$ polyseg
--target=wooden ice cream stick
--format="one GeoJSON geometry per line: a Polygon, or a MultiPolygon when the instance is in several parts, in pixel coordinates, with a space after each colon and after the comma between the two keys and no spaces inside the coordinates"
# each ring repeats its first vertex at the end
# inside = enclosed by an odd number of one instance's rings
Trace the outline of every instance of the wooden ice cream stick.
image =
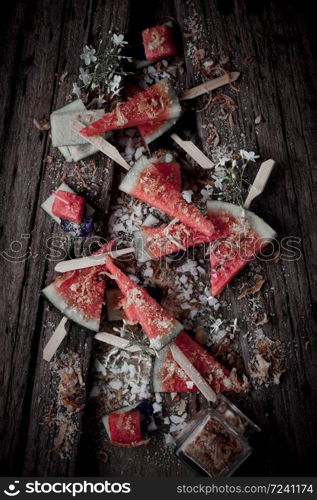
{"type": "Polygon", "coordinates": [[[123,349],[130,352],[137,352],[141,350],[140,346],[135,345],[131,345],[131,341],[128,340],[109,333],[107,332],[100,332],[96,334],[94,338],[98,340],[119,348],[123,349]]]}
{"type": "Polygon", "coordinates": [[[216,402],[217,395],[200,374],[189,360],[179,348],[175,343],[171,343],[170,347],[173,357],[175,361],[184,371],[187,375],[194,383],[208,401],[216,402]]]}
{"type": "Polygon", "coordinates": [[[67,332],[65,326],[68,319],[67,317],[63,316],[62,320],[60,322],[53,333],[50,339],[44,348],[43,353],[43,359],[49,362],[53,357],[58,348],[67,334],[67,332]]]}
{"type": "Polygon", "coordinates": [[[114,146],[99,135],[95,135],[87,137],[80,132],[84,125],[78,121],[76,120],[71,122],[71,129],[82,137],[88,142],[92,144],[107,156],[127,170],[129,170],[130,166],[124,159],[119,152],[114,146]]]}
{"type": "Polygon", "coordinates": [[[196,145],[191,141],[185,141],[180,138],[177,134],[173,133],[171,137],[189,156],[195,160],[197,164],[201,166],[204,169],[210,169],[214,168],[214,164],[196,145]]]}
{"type": "Polygon", "coordinates": [[[207,93],[220,87],[228,84],[238,79],[241,73],[238,72],[231,72],[217,78],[209,80],[197,86],[190,89],[186,90],[180,95],[179,100],[187,100],[192,99],[201,95],[207,93]]]}
{"type": "Polygon", "coordinates": [[[129,247],[102,254],[93,255],[91,256],[64,261],[59,262],[55,267],[55,271],[60,272],[65,272],[97,266],[105,264],[105,257],[108,256],[115,258],[124,255],[134,252],[136,250],[132,247],[129,247]]]}
{"type": "Polygon", "coordinates": [[[262,163],[258,172],[250,188],[246,199],[244,203],[244,208],[248,209],[255,198],[262,193],[265,187],[273,169],[275,164],[275,162],[272,158],[262,163]]]}

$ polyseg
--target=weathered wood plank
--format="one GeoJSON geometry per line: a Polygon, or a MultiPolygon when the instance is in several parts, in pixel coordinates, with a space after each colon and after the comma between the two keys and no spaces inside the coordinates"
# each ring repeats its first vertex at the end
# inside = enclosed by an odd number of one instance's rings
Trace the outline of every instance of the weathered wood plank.
{"type": "MultiPolygon", "coordinates": [[[[75,466],[81,433],[81,424],[83,412],[79,411],[74,417],[67,420],[75,427],[74,436],[69,440],[70,451],[66,453],[64,444],[60,450],[52,451],[49,461],[46,457],[47,451],[54,450],[61,426],[53,423],[48,425],[41,425],[51,411],[53,416],[56,411],[56,395],[58,379],[56,368],[52,370],[46,362],[42,360],[42,350],[60,316],[57,311],[46,308],[44,303],[43,326],[37,361],[30,417],[30,425],[25,460],[24,475],[73,475],[75,466]],[[43,383],[48,389],[48,393],[43,400],[43,383]],[[55,401],[55,407],[49,403],[55,401]],[[36,434],[38,439],[33,440],[36,434]]],[[[122,15],[119,21],[112,1],[95,3],[93,10],[90,1],[85,4],[77,2],[66,4],[65,24],[61,27],[62,39],[57,72],[69,71],[70,75],[66,85],[62,85],[56,89],[54,104],[55,108],[62,105],[67,89],[71,89],[71,81],[76,81],[79,63],[79,56],[84,45],[94,36],[97,29],[105,33],[110,29],[123,29],[127,21],[128,12],[121,3],[122,15]]],[[[85,182],[79,191],[84,193],[86,199],[102,214],[99,234],[104,234],[112,180],[112,162],[99,153],[94,157],[95,165],[91,166],[94,173],[85,175],[85,168],[80,170],[85,182]]],[[[67,339],[59,350],[58,357],[63,352],[73,354],[78,353],[80,358],[80,368],[84,383],[86,381],[90,361],[92,345],[92,335],[86,333],[75,325],[71,325],[67,339]]],[[[74,165],[64,164],[58,172],[59,179],[66,174],[66,182],[78,188],[77,178],[72,179],[74,172],[74,165]]],[[[41,194],[43,200],[56,184],[54,177],[48,166],[47,172],[43,180],[43,189],[41,194]]],[[[54,275],[54,262],[47,263],[47,277],[45,283],[49,283],[54,275]]],[[[51,223],[47,237],[51,234],[55,236],[61,235],[59,230],[54,223],[51,229],[51,223]]],[[[38,224],[43,223],[46,227],[47,219],[46,214],[39,214],[38,224]]],[[[86,396],[86,389],[83,384],[80,391],[84,405],[86,396]]],[[[86,165],[90,166],[90,160],[86,160],[86,165]]],[[[53,149],[50,154],[55,154],[53,149]]],[[[69,358],[70,364],[73,359],[69,358]]],[[[79,249],[81,244],[79,240],[79,249]]]]}
{"type": "MultiPolygon", "coordinates": [[[[202,0],[188,1],[138,2],[138,9],[130,10],[130,2],[58,0],[54,3],[35,0],[27,4],[18,1],[6,7],[3,18],[1,60],[6,62],[5,78],[1,79],[0,132],[3,145],[1,181],[3,185],[1,223],[2,249],[9,251],[12,241],[21,241],[22,251],[10,254],[19,257],[31,246],[32,256],[14,264],[1,258],[1,276],[4,284],[0,306],[3,333],[3,348],[0,354],[0,463],[3,474],[48,475],[68,475],[177,476],[190,474],[157,437],[145,448],[122,450],[104,445],[105,435],[100,420],[91,408],[87,408],[82,429],[83,412],[79,411],[74,418],[76,433],[68,452],[63,458],[53,450],[58,441],[59,427],[54,420],[57,402],[58,376],[42,359],[42,349],[62,315],[37,298],[40,290],[54,278],[54,263],[47,260],[46,238],[62,236],[60,230],[38,207],[66,173],[69,184],[78,189],[101,211],[107,211],[112,174],[111,163],[98,156],[95,174],[82,172],[91,189],[77,183],[72,167],[59,162],[49,165],[41,162],[50,150],[46,134],[32,127],[33,118],[47,118],[51,110],[61,106],[77,74],[80,53],[83,45],[110,28],[126,33],[129,16],[131,39],[144,28],[171,16],[177,19],[182,33],[187,29],[194,10],[201,26],[201,37],[196,49],[204,48],[215,61],[230,55],[232,69],[242,71],[238,94],[225,90],[237,100],[236,125],[227,132],[231,146],[257,150],[262,158],[273,157],[278,164],[267,190],[251,207],[278,230],[280,239],[289,236],[301,238],[302,257],[297,261],[281,260],[280,264],[264,263],[261,273],[266,280],[264,295],[270,323],[263,326],[265,334],[286,343],[287,370],[280,385],[256,390],[246,397],[237,398],[238,404],[259,423],[262,429],[252,458],[238,471],[238,475],[313,475],[313,450],[316,446],[317,401],[316,372],[316,265],[313,251],[317,233],[311,229],[316,207],[315,137],[316,133],[316,70],[313,30],[302,4],[298,1],[280,4],[268,1],[249,2],[202,0]],[[68,79],[60,84],[53,74],[69,71],[68,79]],[[253,122],[259,114],[264,118],[258,126],[253,122]]],[[[93,343],[91,337],[73,324],[60,352],[78,354],[80,372],[89,389],[90,379],[88,374],[93,343]]],[[[237,301],[239,286],[252,277],[247,269],[223,294],[232,308],[225,313],[229,317],[248,318],[251,309],[248,300],[237,301]]],[[[183,36],[186,58],[186,86],[201,83],[201,75],[196,71],[188,54],[191,37],[183,36]]],[[[221,128],[209,111],[196,114],[201,143],[205,143],[207,136],[205,125],[212,121],[221,128]]],[[[249,355],[248,339],[241,336],[241,345],[246,361],[249,355]]],[[[80,387],[80,401],[85,403],[85,389],[80,387]]],[[[199,403],[192,396],[190,405],[193,411],[199,403]]],[[[100,227],[100,235],[106,230],[106,217],[100,227]]],[[[250,325],[246,319],[242,328],[247,329],[250,325]]]]}
{"type": "Polygon", "coordinates": [[[9,263],[1,258],[2,276],[5,287],[1,313],[4,336],[1,357],[2,402],[1,407],[1,462],[4,473],[21,472],[32,386],[32,379],[35,367],[33,354],[37,347],[39,331],[35,329],[40,319],[38,305],[38,291],[41,287],[44,265],[44,261],[39,257],[41,233],[33,230],[36,222],[36,211],[43,167],[42,161],[46,145],[47,134],[38,131],[32,123],[34,117],[41,118],[48,116],[55,84],[54,73],[56,69],[60,32],[55,29],[56,23],[60,25],[62,21],[62,11],[56,3],[56,9],[50,8],[50,1],[25,5],[21,2],[16,3],[11,10],[11,17],[4,31],[7,35],[7,44],[12,52],[12,59],[6,58],[7,71],[11,78],[7,83],[11,97],[5,104],[5,119],[3,123],[2,136],[5,146],[2,159],[3,190],[2,217],[2,244],[4,249],[10,252],[10,244],[15,241],[20,242],[22,249],[12,256],[20,256],[31,247],[33,255],[16,263],[9,263]],[[11,37],[17,29],[17,42],[13,41],[11,49],[11,37]],[[15,24],[20,18],[22,23],[15,24]]]}
{"type": "MultiPolygon", "coordinates": [[[[302,258],[298,261],[283,261],[278,265],[266,262],[261,272],[269,284],[265,292],[269,314],[273,316],[270,324],[264,327],[265,334],[274,339],[280,339],[286,343],[287,371],[280,386],[252,392],[249,402],[240,399],[239,404],[243,407],[252,401],[254,416],[263,430],[253,457],[238,473],[249,475],[281,475],[313,472],[310,456],[311,443],[316,441],[316,365],[313,361],[313,351],[316,356],[316,324],[312,309],[316,303],[315,293],[312,289],[312,280],[316,280],[316,267],[313,262],[312,248],[315,237],[310,227],[314,211],[312,153],[307,144],[312,144],[316,121],[313,107],[306,105],[312,101],[316,77],[316,68],[309,43],[312,34],[297,2],[278,6],[273,2],[257,2],[257,9],[249,2],[218,2],[212,1],[188,2],[185,17],[183,2],[176,1],[180,25],[193,14],[191,7],[196,11],[200,25],[203,29],[200,47],[216,61],[226,56],[230,57],[234,70],[244,71],[239,84],[240,92],[235,97],[238,103],[236,123],[229,135],[232,145],[258,150],[262,158],[273,157],[278,166],[265,193],[254,203],[253,208],[277,229],[280,238],[294,236],[301,238],[302,258]],[[254,120],[261,113],[264,122],[257,126],[254,120]],[[300,424],[303,413],[307,421],[304,427],[300,424]],[[250,63],[246,66],[246,56],[250,63]]],[[[250,316],[249,304],[237,302],[237,293],[232,293],[229,288],[224,294],[232,308],[231,316],[241,318],[250,316]]],[[[207,111],[197,116],[203,144],[207,137],[207,128],[202,127],[213,119],[207,111]]],[[[237,290],[239,279],[233,283],[233,289],[237,290]]],[[[246,280],[248,273],[246,269],[242,275],[246,280]]],[[[184,38],[185,49],[189,39],[184,38]]]]}

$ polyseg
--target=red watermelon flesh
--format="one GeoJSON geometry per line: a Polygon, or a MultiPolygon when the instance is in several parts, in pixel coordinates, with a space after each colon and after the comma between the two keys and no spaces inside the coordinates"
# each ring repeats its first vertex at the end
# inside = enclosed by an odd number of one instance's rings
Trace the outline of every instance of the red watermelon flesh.
{"type": "Polygon", "coordinates": [[[162,171],[163,166],[161,162],[154,162],[143,157],[139,160],[135,164],[127,174],[120,185],[119,189],[164,212],[170,216],[177,219],[197,231],[205,234],[209,237],[213,234],[214,228],[210,220],[206,219],[192,203],[187,203],[178,189],[174,186],[171,176],[162,171]]]}
{"type": "Polygon", "coordinates": [[[209,237],[188,227],[181,223],[177,223],[155,227],[142,226],[139,231],[134,232],[134,244],[136,251],[137,260],[143,262],[152,259],[159,259],[166,255],[169,255],[182,249],[207,243],[220,236],[216,231],[209,237]]]}
{"type": "MultiPolygon", "coordinates": [[[[105,283],[105,277],[107,270],[105,265],[98,266],[77,270],[67,272],[61,275],[52,283],[42,291],[45,297],[53,303],[63,314],[84,327],[98,332],[102,308],[104,303],[105,283]]],[[[104,246],[94,254],[105,253],[105,248],[104,246]]]]}
{"type": "MultiPolygon", "coordinates": [[[[216,393],[224,391],[229,391],[240,392],[245,391],[247,387],[246,383],[238,380],[235,370],[230,371],[226,368],[204,348],[189,336],[186,332],[182,331],[174,341],[197,370],[204,378],[216,393]]],[[[192,384],[190,379],[181,368],[174,360],[170,349],[168,346],[160,352],[159,356],[155,361],[153,375],[154,380],[153,385],[154,390],[158,392],[198,392],[197,387],[192,384]]]]}
{"type": "Polygon", "coordinates": [[[98,134],[112,130],[132,127],[152,121],[162,121],[177,118],[181,112],[181,108],[176,94],[174,89],[169,81],[164,80],[141,92],[127,101],[118,105],[116,109],[106,114],[98,120],[82,129],[81,133],[87,136],[98,134]]]}
{"type": "Polygon", "coordinates": [[[177,48],[175,43],[174,38],[173,28],[165,24],[164,25],[156,26],[151,28],[145,29],[142,33],[144,47],[145,51],[146,59],[150,61],[155,61],[169,57],[177,54],[177,48]]]}
{"type": "Polygon", "coordinates": [[[113,444],[134,445],[142,441],[141,420],[141,414],[139,410],[131,410],[133,411],[117,412],[113,412],[108,415],[108,420],[109,438],[113,444]]]}
{"type": "Polygon", "coordinates": [[[69,192],[60,190],[53,193],[55,198],[52,207],[52,212],[55,216],[68,221],[77,223],[81,223],[83,219],[83,214],[84,210],[85,202],[84,198],[74,193],[69,192]]]}
{"type": "Polygon", "coordinates": [[[151,344],[155,349],[159,350],[171,341],[182,329],[182,325],[176,320],[142,288],[140,287],[114,264],[111,257],[107,257],[106,262],[107,267],[112,276],[116,281],[124,297],[122,301],[124,311],[127,311],[127,316],[130,321],[138,321],[150,339],[151,344]]]}
{"type": "Polygon", "coordinates": [[[207,207],[209,216],[216,229],[220,231],[227,230],[227,236],[221,239],[214,245],[210,254],[211,268],[211,294],[214,296],[220,293],[224,288],[264,247],[270,241],[275,238],[276,232],[260,218],[251,212],[240,207],[232,204],[219,201],[209,201],[207,207]]]}
{"type": "Polygon", "coordinates": [[[161,136],[176,124],[177,119],[170,119],[172,120],[167,120],[159,122],[149,122],[146,124],[139,125],[138,128],[140,134],[143,140],[146,144],[149,144],[161,136]]]}
{"type": "MultiPolygon", "coordinates": [[[[149,144],[158,138],[171,128],[176,122],[178,117],[170,120],[160,121],[150,121],[146,123],[138,125],[138,129],[139,133],[145,143],[149,144]]],[[[133,97],[141,93],[142,91],[140,88],[133,85],[128,87],[128,93],[129,97],[133,97]]]]}

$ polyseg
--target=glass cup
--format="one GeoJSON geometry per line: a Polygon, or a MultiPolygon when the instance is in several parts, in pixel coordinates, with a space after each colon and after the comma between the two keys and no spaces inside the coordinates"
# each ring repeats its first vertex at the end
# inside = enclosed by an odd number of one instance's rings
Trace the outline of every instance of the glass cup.
{"type": "Polygon", "coordinates": [[[241,465],[252,452],[252,448],[249,443],[248,439],[252,433],[260,431],[260,428],[255,424],[224,396],[220,395],[214,405],[197,413],[193,418],[176,438],[176,453],[184,462],[201,475],[213,477],[227,477],[233,474],[237,468],[241,465]]]}

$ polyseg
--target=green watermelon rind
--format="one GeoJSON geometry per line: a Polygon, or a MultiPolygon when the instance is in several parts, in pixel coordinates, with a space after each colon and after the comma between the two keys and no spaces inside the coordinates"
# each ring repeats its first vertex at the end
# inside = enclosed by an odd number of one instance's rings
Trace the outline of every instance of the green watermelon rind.
{"type": "Polygon", "coordinates": [[[269,242],[273,240],[277,235],[276,231],[271,228],[264,220],[252,212],[240,206],[236,205],[226,202],[214,200],[209,200],[211,201],[207,201],[207,213],[210,214],[227,213],[237,218],[247,218],[249,221],[253,229],[259,236],[264,242],[269,242]]]}
{"type": "Polygon", "coordinates": [[[138,262],[140,263],[144,263],[148,261],[156,259],[156,258],[147,247],[147,244],[146,237],[143,230],[139,230],[134,232],[133,237],[133,244],[135,251],[135,256],[138,262]]]}
{"type": "Polygon", "coordinates": [[[52,113],[50,117],[51,127],[52,146],[55,147],[71,146],[86,145],[87,141],[82,137],[71,129],[71,122],[74,120],[78,120],[86,125],[99,119],[104,115],[104,110],[87,110],[83,104],[83,108],[78,106],[77,109],[73,106],[73,108],[65,110],[60,109],[52,113]]]}
{"type": "Polygon", "coordinates": [[[165,358],[169,348],[169,346],[167,346],[160,350],[160,351],[159,355],[155,357],[155,358],[152,364],[152,365],[151,387],[153,392],[165,392],[163,384],[161,380],[160,374],[164,365],[165,358]]]}
{"type": "Polygon", "coordinates": [[[138,178],[147,167],[154,163],[164,162],[168,162],[173,161],[173,157],[170,152],[166,152],[161,156],[159,158],[155,157],[148,158],[144,156],[137,160],[125,176],[120,185],[119,184],[119,189],[124,192],[128,194],[132,194],[137,182],[138,178]]]}
{"type": "Polygon", "coordinates": [[[169,345],[174,339],[184,328],[184,326],[176,320],[175,321],[174,326],[170,332],[166,334],[166,333],[160,336],[154,337],[149,337],[151,347],[155,349],[156,351],[160,351],[165,347],[169,345]]]}
{"type": "MultiPolygon", "coordinates": [[[[55,198],[53,194],[52,194],[41,204],[41,208],[54,220],[59,224],[61,223],[61,219],[53,214],[52,209],[55,198]]],[[[77,194],[76,192],[65,183],[63,182],[54,192],[60,191],[58,190],[65,191],[71,193],[77,194]]],[[[87,203],[86,202],[85,207],[86,215],[89,216],[94,215],[92,214],[96,211],[87,203]]]]}
{"type": "Polygon", "coordinates": [[[100,323],[100,318],[96,319],[85,319],[80,311],[74,306],[69,306],[65,301],[60,294],[58,294],[55,287],[53,283],[42,290],[42,295],[53,305],[65,316],[72,321],[82,327],[90,331],[97,332],[99,331],[100,323]]]}
{"type": "Polygon", "coordinates": [[[161,125],[159,129],[158,129],[152,134],[145,137],[144,137],[141,133],[143,141],[148,145],[160,137],[175,125],[179,117],[169,120],[167,120],[162,122],[158,122],[156,123],[161,123],[161,125]]]}

